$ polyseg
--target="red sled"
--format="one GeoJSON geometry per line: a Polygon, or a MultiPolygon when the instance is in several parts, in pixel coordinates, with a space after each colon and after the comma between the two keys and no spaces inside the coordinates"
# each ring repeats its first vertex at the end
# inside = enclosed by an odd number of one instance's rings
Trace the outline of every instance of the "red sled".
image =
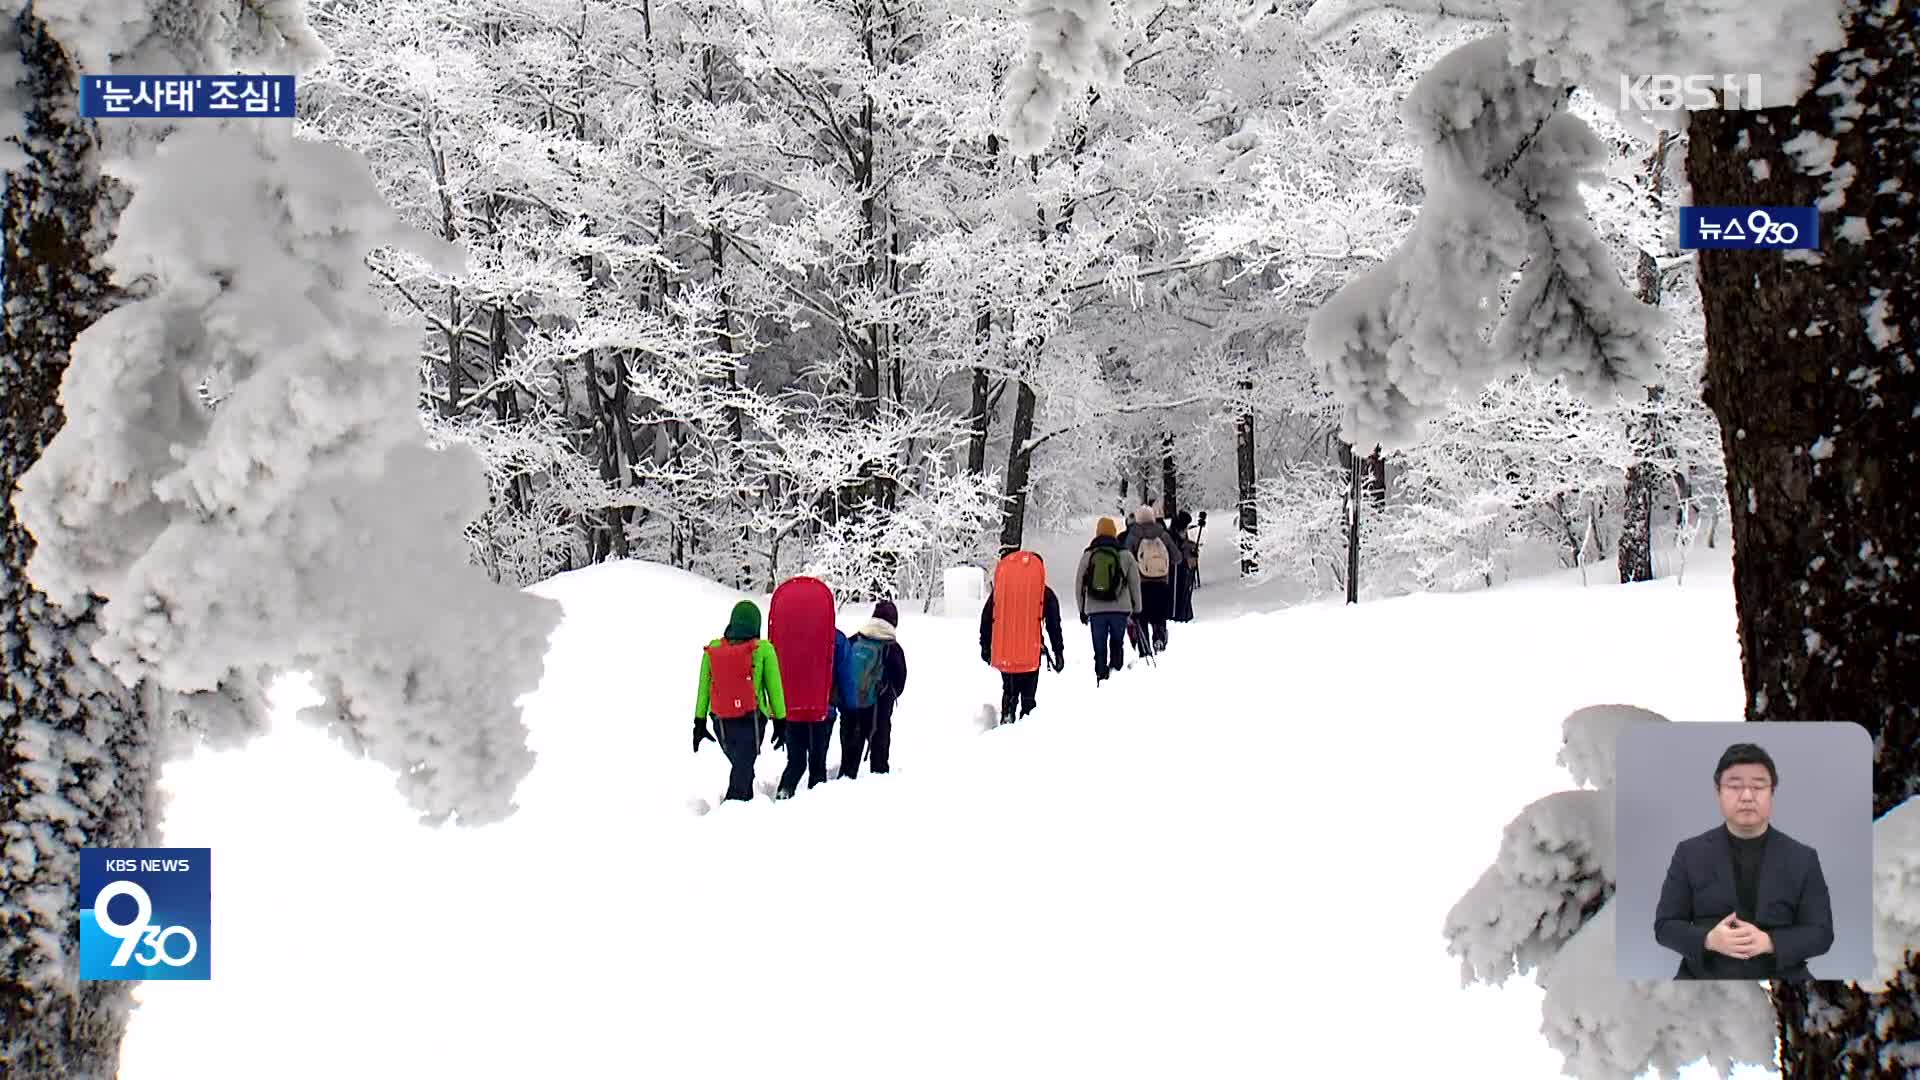
{"type": "Polygon", "coordinates": [[[1039,671],[1041,665],[1042,623],[1047,585],[1044,562],[1037,553],[1022,550],[1010,553],[1001,559],[995,571],[992,597],[994,610],[991,634],[991,666],[1004,673],[1017,674],[1039,671]]]}
{"type": "Polygon", "coordinates": [[[794,577],[781,584],[771,596],[767,634],[777,654],[789,721],[811,722],[824,720],[828,712],[833,676],[836,604],[831,589],[822,581],[809,577],[794,577]]]}

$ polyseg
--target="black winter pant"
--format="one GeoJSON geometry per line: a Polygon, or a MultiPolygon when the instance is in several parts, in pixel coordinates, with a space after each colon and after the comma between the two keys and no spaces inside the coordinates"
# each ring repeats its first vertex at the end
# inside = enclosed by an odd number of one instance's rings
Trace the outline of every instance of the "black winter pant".
{"type": "Polygon", "coordinates": [[[807,775],[809,788],[826,781],[827,755],[835,719],[830,715],[827,719],[808,722],[786,721],[786,738],[787,763],[779,784],[780,793],[791,796],[797,789],[802,773],[807,775]]]}
{"type": "Polygon", "coordinates": [[[1098,613],[1088,616],[1092,637],[1095,672],[1097,680],[1104,680],[1111,672],[1121,670],[1124,665],[1127,627],[1130,617],[1127,613],[1098,613]]]}
{"type": "Polygon", "coordinates": [[[1037,707],[1036,697],[1040,673],[1036,671],[1027,673],[1002,673],[1003,689],[1001,708],[1001,723],[1011,723],[1031,713],[1037,707]]]}
{"type": "Polygon", "coordinates": [[[1169,580],[1143,580],[1141,585],[1142,597],[1142,609],[1137,617],[1143,629],[1149,632],[1152,649],[1156,652],[1164,650],[1168,640],[1168,621],[1174,606],[1173,583],[1169,580]]]}
{"type": "Polygon", "coordinates": [[[755,763],[759,746],[760,717],[752,715],[739,718],[717,720],[719,744],[731,764],[729,783],[725,799],[749,801],[754,797],[755,763]]]}
{"type": "Polygon", "coordinates": [[[895,698],[883,695],[876,704],[864,709],[847,709],[841,716],[841,777],[846,778],[857,777],[866,745],[871,742],[870,771],[877,774],[889,772],[890,730],[895,698]]]}

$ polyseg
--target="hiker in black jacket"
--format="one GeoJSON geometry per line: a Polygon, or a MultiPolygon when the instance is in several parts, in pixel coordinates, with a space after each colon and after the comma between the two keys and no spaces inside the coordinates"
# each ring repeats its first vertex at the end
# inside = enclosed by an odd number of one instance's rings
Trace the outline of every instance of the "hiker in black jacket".
{"type": "Polygon", "coordinates": [[[1186,623],[1194,620],[1192,599],[1197,581],[1196,573],[1198,561],[1199,544],[1188,535],[1193,519],[1188,511],[1182,510],[1174,516],[1169,531],[1177,546],[1180,565],[1175,584],[1172,621],[1186,623]]]}
{"type": "MultiPolygon", "coordinates": [[[[1002,681],[1001,723],[1011,723],[1033,711],[1037,706],[1036,697],[1043,657],[1035,657],[1030,671],[1001,671],[1002,681]]],[[[1051,659],[1056,674],[1064,669],[1064,648],[1058,599],[1049,585],[1045,588],[1042,616],[1043,627],[1052,649],[1051,659]]],[[[994,597],[989,595],[982,609],[979,633],[981,660],[992,665],[994,597]]]]}
{"type": "Polygon", "coordinates": [[[892,713],[907,680],[907,665],[904,651],[897,640],[898,611],[894,602],[885,600],[876,604],[873,615],[865,627],[849,639],[848,661],[836,681],[841,704],[841,777],[857,778],[863,753],[870,739],[871,771],[876,774],[888,773],[892,713]]]}
{"type": "Polygon", "coordinates": [[[1139,620],[1143,633],[1150,634],[1151,650],[1156,653],[1166,649],[1168,634],[1167,623],[1173,614],[1176,588],[1181,568],[1181,552],[1177,542],[1160,521],[1152,505],[1142,505],[1135,511],[1134,522],[1128,530],[1123,542],[1138,564],[1141,589],[1139,620]]]}

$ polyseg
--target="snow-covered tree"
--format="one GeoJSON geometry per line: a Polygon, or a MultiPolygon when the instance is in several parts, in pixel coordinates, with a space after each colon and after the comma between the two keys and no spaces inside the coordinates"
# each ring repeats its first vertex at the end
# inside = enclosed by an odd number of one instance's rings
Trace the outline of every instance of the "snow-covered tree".
{"type": "Polygon", "coordinates": [[[1500,985],[1513,975],[1534,973],[1545,990],[1543,1031],[1551,1045],[1565,1056],[1567,1073],[1585,1080],[1632,1080],[1651,1069],[1664,1080],[1702,1057],[1723,1073],[1735,1063],[1766,1063],[1773,1053],[1773,1025],[1765,991],[1758,984],[1624,979],[1615,976],[1614,895],[1617,881],[1613,810],[1617,740],[1624,729],[1667,719],[1634,706],[1606,705],[1578,709],[1563,721],[1563,748],[1559,759],[1580,787],[1535,800],[1505,828],[1497,860],[1448,914],[1445,928],[1450,953],[1462,957],[1462,982],[1500,985]]]}
{"type": "Polygon", "coordinates": [[[188,132],[163,122],[105,126],[79,120],[74,105],[78,74],[301,69],[321,53],[300,5],[206,4],[186,16],[173,5],[44,5],[11,14],[28,117],[7,179],[6,390],[0,461],[9,506],[0,576],[8,601],[1,643],[10,675],[0,692],[4,950],[0,955],[0,1062],[9,1074],[107,1078],[116,1072],[128,997],[119,984],[77,983],[78,848],[152,843],[157,818],[152,782],[181,729],[227,745],[260,728],[263,674],[311,669],[331,694],[323,720],[351,749],[392,766],[412,803],[434,820],[490,821],[510,811],[513,789],[530,764],[515,698],[536,685],[558,605],[491,585],[464,564],[463,526],[484,507],[485,481],[474,455],[429,451],[417,412],[412,334],[394,329],[372,297],[363,259],[398,233],[358,154],[296,140],[285,121],[205,120],[188,132]]]}
{"type": "MultiPolygon", "coordinates": [[[[1651,324],[1613,275],[1599,276],[1588,224],[1569,213],[1539,220],[1534,194],[1564,187],[1590,156],[1591,134],[1559,110],[1576,85],[1611,95],[1625,77],[1709,71],[1757,75],[1764,108],[1704,108],[1667,121],[1687,127],[1687,185],[1695,204],[1731,206],[1815,206],[1822,213],[1821,250],[1795,254],[1703,250],[1698,260],[1708,350],[1703,393],[1723,432],[1749,720],[1846,718],[1875,735],[1874,809],[1880,815],[1920,792],[1920,665],[1907,614],[1920,602],[1920,580],[1903,556],[1920,525],[1912,491],[1920,366],[1912,355],[1920,324],[1911,239],[1920,229],[1909,164],[1920,152],[1912,105],[1920,89],[1920,26],[1899,3],[1785,0],[1745,10],[1731,30],[1722,10],[1703,5],[1495,3],[1473,10],[1504,27],[1436,65],[1408,105],[1426,118],[1429,161],[1454,183],[1431,188],[1422,221],[1435,221],[1383,266],[1356,280],[1318,314],[1311,347],[1349,411],[1348,423],[1408,443],[1444,388],[1530,367],[1601,395],[1649,380],[1651,324]],[[1508,332],[1478,351],[1496,277],[1528,257],[1534,283],[1509,302],[1508,332]]],[[[1876,1071],[1920,1054],[1920,953],[1883,992],[1806,982],[1776,986],[1783,1072],[1793,1077],[1876,1071]]]]}

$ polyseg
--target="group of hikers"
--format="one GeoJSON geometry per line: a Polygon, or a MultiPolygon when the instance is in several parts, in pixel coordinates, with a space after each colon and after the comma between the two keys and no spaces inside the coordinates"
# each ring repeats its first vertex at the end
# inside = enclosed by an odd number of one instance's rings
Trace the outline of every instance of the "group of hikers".
{"type": "MultiPolygon", "coordinates": [[[[854,779],[867,755],[872,773],[888,773],[893,711],[907,680],[906,654],[898,640],[899,611],[891,600],[878,601],[867,624],[850,637],[834,627],[836,606],[830,587],[815,578],[793,577],[773,593],[765,638],[759,606],[745,599],[734,606],[725,632],[703,651],[695,709],[693,751],[705,741],[717,741],[731,765],[726,800],[753,799],[755,761],[771,727],[773,749],[785,749],[788,758],[773,798],[791,799],[805,775],[809,789],[827,780],[827,755],[836,722],[841,732],[840,776],[854,779]]],[[[1081,622],[1091,630],[1096,686],[1124,667],[1127,641],[1145,659],[1168,647],[1168,622],[1191,622],[1199,553],[1198,538],[1189,536],[1192,517],[1182,511],[1168,524],[1151,505],[1141,505],[1125,528],[1103,516],[1075,571],[1076,599],[1081,622]]],[[[1034,711],[1043,662],[1059,673],[1066,667],[1059,604],[1039,554],[1021,549],[1001,558],[979,620],[980,657],[1002,675],[999,723],[1012,723],[1034,711]]]]}
{"type": "Polygon", "coordinates": [[[872,773],[888,773],[893,711],[907,680],[906,654],[897,639],[898,611],[891,600],[877,603],[868,622],[852,638],[834,627],[834,600],[827,586],[815,578],[797,577],[774,590],[767,637],[761,638],[761,610],[750,600],[736,603],[724,633],[703,651],[695,711],[693,749],[697,754],[703,741],[717,741],[731,765],[726,800],[752,800],[756,758],[771,726],[773,750],[786,749],[787,762],[773,797],[792,798],[804,774],[810,788],[827,780],[827,755],[836,721],[841,731],[841,777],[857,777],[863,758],[869,758],[872,773]],[[707,724],[710,716],[719,729],[717,737],[707,724]]]}
{"type": "MultiPolygon", "coordinates": [[[[1090,627],[1096,686],[1125,666],[1125,646],[1130,640],[1139,656],[1149,659],[1168,648],[1168,621],[1187,622],[1193,619],[1192,593],[1198,581],[1199,541],[1189,533],[1194,519],[1183,510],[1168,525],[1152,505],[1140,505],[1124,529],[1110,516],[1096,522],[1095,537],[1080,557],[1075,574],[1077,607],[1082,624],[1090,627]]],[[[1044,562],[1036,552],[1018,550],[1003,557],[996,569],[993,587],[981,612],[979,630],[982,659],[1002,675],[1001,724],[1014,722],[1035,710],[1039,675],[1043,660],[1058,674],[1065,666],[1058,599],[1046,582],[1044,562]]]]}

